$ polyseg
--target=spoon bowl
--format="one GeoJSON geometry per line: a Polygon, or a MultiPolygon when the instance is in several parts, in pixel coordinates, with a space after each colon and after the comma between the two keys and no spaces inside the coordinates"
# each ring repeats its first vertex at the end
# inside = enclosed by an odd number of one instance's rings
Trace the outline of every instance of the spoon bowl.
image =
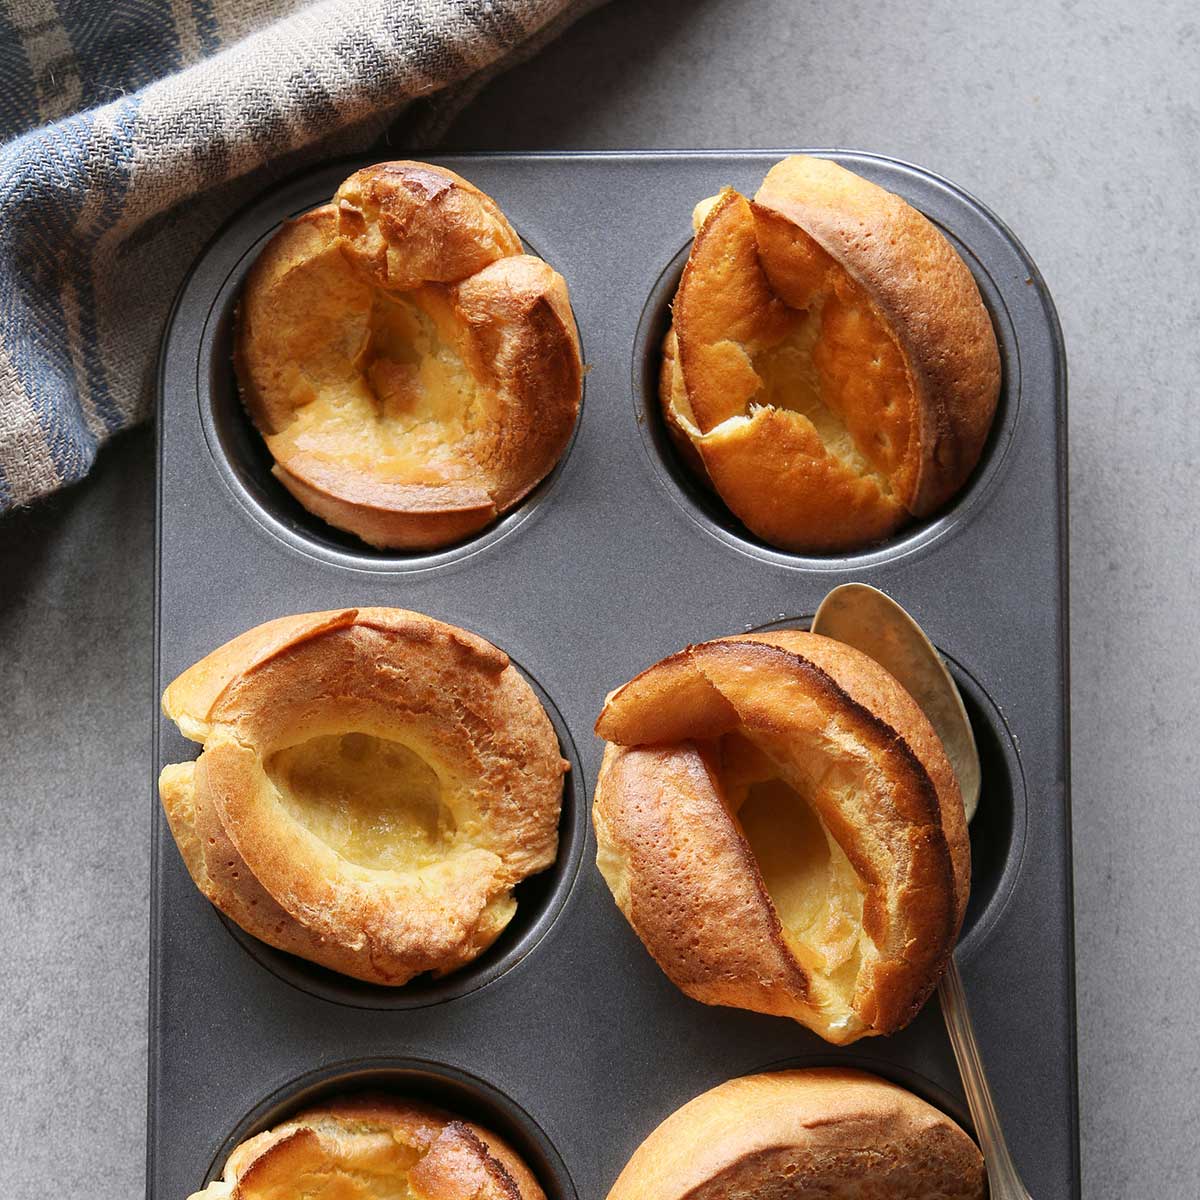
{"type": "Polygon", "coordinates": [[[916,700],[940,738],[959,785],[968,823],[975,816],[981,788],[981,764],[973,732],[961,695],[942,659],[917,622],[899,605],[880,590],[865,584],[851,583],[833,589],[820,604],[812,623],[812,631],[860,650],[884,667],[916,700]]]}

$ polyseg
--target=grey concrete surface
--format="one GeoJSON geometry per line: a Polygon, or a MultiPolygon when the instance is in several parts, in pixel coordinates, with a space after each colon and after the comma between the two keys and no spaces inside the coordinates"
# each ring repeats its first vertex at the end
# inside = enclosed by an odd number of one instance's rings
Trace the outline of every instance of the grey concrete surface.
{"type": "MultiPolygon", "coordinates": [[[[1070,356],[1072,701],[1083,1173],[1088,1200],[1200,1195],[1198,967],[1200,908],[1192,861],[1200,831],[1194,722],[1200,696],[1196,673],[1200,425],[1191,414],[1200,355],[1194,198],[1200,149],[1199,23],[1191,3],[1040,2],[821,5],[783,0],[615,0],[533,61],[491,86],[450,132],[453,148],[777,147],[838,144],[911,158],[954,179],[998,210],[1030,248],[1057,298],[1070,356]]],[[[48,1193],[128,1197],[142,1191],[153,496],[151,436],[139,431],[105,451],[93,479],[50,504],[0,523],[0,935],[8,953],[0,984],[5,1069],[0,1074],[0,1196],[34,1198],[48,1193]]]]}

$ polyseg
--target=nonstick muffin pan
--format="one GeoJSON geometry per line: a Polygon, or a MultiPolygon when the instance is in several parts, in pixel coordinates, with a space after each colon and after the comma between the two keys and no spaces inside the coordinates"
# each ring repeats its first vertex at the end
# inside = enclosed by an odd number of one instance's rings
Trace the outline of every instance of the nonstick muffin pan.
{"type": "MultiPolygon", "coordinates": [[[[971,830],[975,882],[958,955],[992,1085],[1015,1159],[1034,1196],[1079,1196],[1067,735],[1065,364],[1055,310],[1035,266],[1007,229],[971,197],[927,171],[872,155],[818,151],[905,197],[941,227],[973,269],[997,330],[1005,378],[996,422],[977,472],[948,510],[863,553],[800,557],[762,545],[686,474],[657,415],[657,352],[690,240],[692,205],[727,183],[750,195],[783,151],[435,157],[495,197],[528,246],[567,277],[589,371],[576,436],[556,471],[524,502],[483,534],[435,554],[378,553],[304,512],[270,476],[270,459],[239,405],[230,359],[232,315],[244,273],[279,222],[327,199],[358,162],[325,168],[281,187],[235,217],[201,256],[180,294],[165,336],[161,364],[156,677],[158,690],[199,657],[256,623],[289,613],[356,605],[408,607],[477,632],[507,651],[544,700],[569,760],[557,866],[520,886],[518,916],[492,950],[455,975],[391,990],[340,977],[259,943],[223,920],[191,883],[154,799],[148,1194],[154,1200],[181,1200],[217,1173],[235,1142],[329,1090],[383,1086],[438,1101],[511,1137],[553,1200],[601,1200],[634,1148],[664,1117],[696,1094],[730,1077],[774,1066],[845,1063],[904,1083],[970,1127],[964,1099],[935,1000],[900,1034],[835,1049],[791,1021],[697,1004],[677,992],[639,944],[596,872],[589,809],[602,748],[591,729],[607,691],[684,644],[756,628],[804,624],[829,588],[847,579],[874,583],[909,608],[946,655],[966,700],[983,756],[984,794],[971,830]]],[[[197,751],[163,718],[156,723],[155,769],[197,751]]]]}

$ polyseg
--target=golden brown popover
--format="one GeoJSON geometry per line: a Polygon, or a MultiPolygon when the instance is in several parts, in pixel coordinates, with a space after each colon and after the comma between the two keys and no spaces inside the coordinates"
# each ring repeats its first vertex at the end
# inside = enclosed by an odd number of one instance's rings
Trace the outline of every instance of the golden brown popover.
{"type": "Polygon", "coordinates": [[[900,198],[827,160],[797,155],[774,165],[751,202],[730,187],[696,207],[696,237],[673,304],[673,325],[665,340],[659,393],[667,425],[686,462],[708,482],[750,531],[775,546],[798,552],[846,550],[877,542],[911,520],[935,513],[962,487],[979,459],[999,397],[1000,363],[995,334],[975,281],[963,260],[932,223],[900,198]]]}
{"type": "Polygon", "coordinates": [[[164,809],[188,870],[204,895],[237,925],[269,944],[362,980],[397,986],[428,970],[442,976],[472,960],[493,942],[515,914],[514,885],[555,861],[565,762],[546,711],[503,652],[476,635],[416,613],[386,608],[348,609],[285,617],[256,627],[213,652],[174,680],[163,694],[163,712],[204,749],[198,760],[165,766],[158,782],[164,809]]]}
{"type": "Polygon", "coordinates": [[[310,1109],[240,1144],[229,1156],[221,1178],[188,1199],[193,1200],[366,1200],[544,1200],[544,1194],[527,1166],[504,1141],[492,1133],[428,1105],[367,1095],[338,1099],[310,1109]]]}
{"type": "Polygon", "coordinates": [[[695,1000],[790,1017],[837,1044],[896,1031],[910,1021],[935,987],[958,935],[969,891],[970,853],[961,795],[938,737],[912,698],[872,659],[840,643],[796,630],[736,636],[692,646],[659,662],[610,695],[595,728],[607,745],[594,802],[599,867],[624,915],[670,979],[695,1000]]]}
{"type": "Polygon", "coordinates": [[[582,371],[579,341],[564,279],[541,259],[523,253],[521,242],[493,199],[447,168],[407,161],[377,164],[354,173],[329,202],[284,224],[262,252],[246,280],[237,321],[235,364],[243,401],[274,458],[276,477],[311,513],[377,547],[408,550],[442,547],[478,531],[521,500],[558,463],[573,430],[580,402],[582,371]]]}
{"type": "Polygon", "coordinates": [[[806,1197],[823,1200],[984,1200],[985,1169],[979,1148],[953,1120],[907,1090],[861,1071],[839,1068],[818,1068],[753,1075],[728,1081],[692,1100],[661,1123],[634,1153],[608,1195],[608,1200],[801,1200],[806,1197]]]}

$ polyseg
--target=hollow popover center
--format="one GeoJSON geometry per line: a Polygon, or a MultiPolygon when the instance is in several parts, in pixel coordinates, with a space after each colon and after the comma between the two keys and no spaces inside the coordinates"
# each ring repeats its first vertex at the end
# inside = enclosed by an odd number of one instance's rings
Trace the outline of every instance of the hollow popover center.
{"type": "Polygon", "coordinates": [[[297,348],[300,378],[287,395],[293,411],[277,437],[281,453],[314,453],[381,478],[433,486],[465,478],[475,469],[471,439],[488,424],[490,408],[484,391],[464,361],[460,345],[462,337],[446,304],[431,287],[392,295],[376,290],[360,295],[361,306],[329,315],[320,333],[297,348]]]}
{"type": "Polygon", "coordinates": [[[451,808],[442,801],[442,786],[436,771],[414,751],[398,742],[360,732],[321,735],[275,752],[265,761],[265,770],[289,815],[348,861],[375,870],[416,871],[446,857],[454,846],[457,825],[451,808]]]}
{"type": "Polygon", "coordinates": [[[408,470],[417,470],[421,462],[437,461],[448,453],[447,443],[460,442],[479,422],[480,391],[455,344],[452,331],[440,331],[435,317],[423,307],[417,293],[391,297],[376,293],[371,314],[370,335],[361,365],[374,403],[374,414],[386,436],[384,455],[401,459],[408,470]]]}
{"type": "Polygon", "coordinates": [[[863,904],[866,889],[840,845],[831,834],[807,796],[780,776],[771,761],[741,735],[731,734],[721,738],[719,780],[727,804],[754,855],[765,886],[781,922],[790,950],[806,969],[844,990],[847,1004],[863,955],[863,904]]]}
{"type": "MultiPolygon", "coordinates": [[[[821,296],[808,309],[793,313],[790,328],[778,342],[757,351],[751,360],[760,385],[746,406],[746,416],[759,406],[793,414],[809,424],[818,436],[825,453],[855,475],[872,478],[886,497],[893,491],[887,472],[893,465],[886,454],[893,444],[891,435],[878,428],[871,433],[862,429],[863,422],[847,415],[858,409],[862,401],[847,402],[851,383],[857,392],[869,389],[872,376],[879,377],[884,357],[883,346],[868,344],[862,351],[857,372],[845,372],[846,363],[831,349],[831,331],[825,327],[848,323],[841,307],[821,296]]],[[[875,398],[878,409],[884,412],[893,402],[885,395],[875,398]]]]}

